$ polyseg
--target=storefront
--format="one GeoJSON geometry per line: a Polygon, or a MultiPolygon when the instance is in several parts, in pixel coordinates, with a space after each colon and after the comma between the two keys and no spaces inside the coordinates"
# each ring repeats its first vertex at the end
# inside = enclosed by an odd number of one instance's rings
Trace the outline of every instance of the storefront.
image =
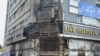
{"type": "MultiPolygon", "coordinates": [[[[100,56],[100,43],[96,41],[83,40],[75,39],[70,39],[66,38],[67,41],[65,42],[64,40],[64,50],[63,48],[64,52],[64,56],[100,56]]],[[[65,38],[65,37],[64,36],[64,38],[65,38]]]]}
{"type": "Polygon", "coordinates": [[[71,56],[100,56],[100,43],[98,42],[91,41],[85,40],[81,40],[73,39],[69,39],[68,44],[69,49],[68,47],[69,51],[68,49],[69,53],[68,55],[71,56]]]}
{"type": "Polygon", "coordinates": [[[64,21],[63,28],[63,34],[60,34],[61,37],[63,37],[64,45],[63,44],[64,49],[63,47],[64,52],[64,56],[100,56],[100,32],[99,28],[93,27],[88,26],[79,24],[74,24],[66,22],[66,24],[64,21]]]}

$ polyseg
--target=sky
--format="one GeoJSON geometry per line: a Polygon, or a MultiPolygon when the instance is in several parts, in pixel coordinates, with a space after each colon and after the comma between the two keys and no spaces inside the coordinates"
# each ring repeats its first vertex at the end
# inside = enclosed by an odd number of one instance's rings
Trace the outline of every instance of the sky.
{"type": "Polygon", "coordinates": [[[6,5],[7,7],[7,0],[0,0],[0,43],[3,47],[4,43],[4,38],[5,26],[6,13],[6,7],[7,9],[6,5]]]}

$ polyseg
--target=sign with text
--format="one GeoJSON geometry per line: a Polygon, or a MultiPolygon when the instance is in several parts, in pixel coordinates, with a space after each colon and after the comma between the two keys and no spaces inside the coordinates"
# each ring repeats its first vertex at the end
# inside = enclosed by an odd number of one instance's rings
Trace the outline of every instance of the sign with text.
{"type": "Polygon", "coordinates": [[[100,19],[100,8],[87,4],[80,2],[78,4],[78,13],[81,15],[94,18],[99,19],[100,19]]]}
{"type": "Polygon", "coordinates": [[[85,26],[77,25],[66,23],[64,23],[63,26],[63,34],[68,35],[82,36],[83,37],[86,39],[88,39],[84,37],[87,37],[93,39],[98,39],[99,38],[100,40],[100,29],[93,28],[85,26]]]}

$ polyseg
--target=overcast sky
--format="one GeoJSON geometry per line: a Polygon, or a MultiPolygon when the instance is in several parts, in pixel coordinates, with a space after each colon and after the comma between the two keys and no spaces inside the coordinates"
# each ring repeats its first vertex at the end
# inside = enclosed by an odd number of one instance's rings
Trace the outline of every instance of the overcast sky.
{"type": "Polygon", "coordinates": [[[6,13],[6,5],[7,7],[6,3],[7,5],[7,0],[0,0],[0,44],[3,45],[4,45],[4,37],[5,25],[6,13]]]}

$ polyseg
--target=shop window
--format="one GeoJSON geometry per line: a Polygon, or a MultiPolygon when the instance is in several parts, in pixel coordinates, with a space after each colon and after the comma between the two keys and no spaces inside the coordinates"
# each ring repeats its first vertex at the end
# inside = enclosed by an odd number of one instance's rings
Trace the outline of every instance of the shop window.
{"type": "Polygon", "coordinates": [[[86,51],[85,54],[85,56],[94,56],[93,52],[89,51],[86,51]]]}
{"type": "Polygon", "coordinates": [[[80,40],[76,40],[79,42],[77,42],[78,48],[78,50],[84,50],[85,49],[85,45],[84,47],[85,44],[84,41],[80,40]]]}
{"type": "Polygon", "coordinates": [[[94,52],[94,56],[100,56],[100,43],[93,43],[93,44],[92,48],[94,52]]]}
{"type": "Polygon", "coordinates": [[[91,50],[92,46],[92,43],[88,41],[86,41],[84,42],[85,50],[91,50]]]}
{"type": "Polygon", "coordinates": [[[69,39],[69,50],[68,55],[71,56],[100,56],[100,43],[94,42],[93,41],[81,40],[69,39]],[[74,48],[77,47],[77,49],[74,48]]]}
{"type": "Polygon", "coordinates": [[[69,51],[69,56],[78,56],[78,51],[69,51]]]}
{"type": "Polygon", "coordinates": [[[76,40],[69,40],[69,49],[78,49],[78,41],[76,40]]]}

